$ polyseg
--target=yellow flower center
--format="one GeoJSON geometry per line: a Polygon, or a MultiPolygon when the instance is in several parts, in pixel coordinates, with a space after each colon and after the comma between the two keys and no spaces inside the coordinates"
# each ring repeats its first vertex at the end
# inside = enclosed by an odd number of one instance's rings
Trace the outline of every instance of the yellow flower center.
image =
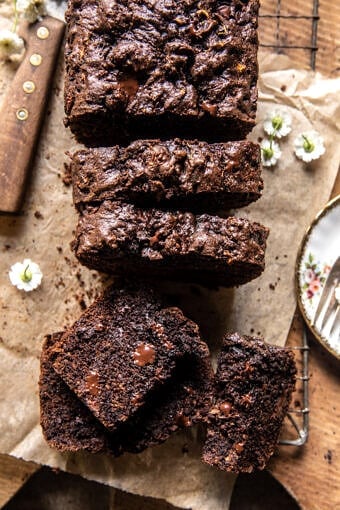
{"type": "Polygon", "coordinates": [[[30,282],[32,280],[32,276],[33,276],[31,271],[29,267],[29,265],[27,265],[25,269],[20,275],[21,280],[26,283],[30,282]]]}
{"type": "Polygon", "coordinates": [[[315,145],[309,140],[308,139],[308,138],[303,135],[304,142],[303,145],[303,150],[304,148],[305,152],[310,153],[315,149],[315,145]]]}
{"type": "Polygon", "coordinates": [[[272,158],[274,154],[272,147],[268,147],[266,148],[262,148],[262,150],[263,156],[265,160],[268,160],[272,158]]]}
{"type": "Polygon", "coordinates": [[[282,117],[278,116],[276,116],[272,118],[272,125],[273,127],[276,131],[282,128],[283,122],[283,121],[282,117]]]}

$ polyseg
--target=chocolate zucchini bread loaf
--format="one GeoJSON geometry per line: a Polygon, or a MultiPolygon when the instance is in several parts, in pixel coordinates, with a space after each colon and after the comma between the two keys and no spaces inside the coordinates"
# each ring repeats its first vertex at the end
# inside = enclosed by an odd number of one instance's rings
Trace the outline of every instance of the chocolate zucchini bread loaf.
{"type": "Polygon", "coordinates": [[[216,0],[190,0],[179,2],[175,0],[107,2],[103,0],[70,0],[66,16],[68,31],[66,54],[65,104],[66,122],[79,140],[91,145],[107,145],[131,138],[151,138],[155,136],[200,138],[218,140],[237,140],[245,137],[255,125],[257,93],[257,21],[259,0],[230,0],[223,2],[216,0]]]}
{"type": "Polygon", "coordinates": [[[186,318],[178,308],[163,308],[160,298],[150,288],[141,286],[121,289],[110,288],[85,311],[82,315],[54,346],[51,356],[53,368],[107,429],[115,430],[143,405],[149,393],[155,391],[165,380],[169,379],[176,366],[176,361],[184,356],[190,347],[192,338],[199,338],[198,326],[186,318]]]}
{"type": "Polygon", "coordinates": [[[96,419],[90,411],[75,395],[66,384],[54,370],[52,364],[51,355],[51,351],[56,343],[61,339],[63,332],[46,336],[42,349],[41,358],[41,369],[39,383],[40,407],[40,422],[45,438],[49,445],[61,451],[72,451],[85,450],[91,452],[98,452],[107,450],[109,446],[109,440],[106,430],[96,419]]]}
{"type": "Polygon", "coordinates": [[[258,199],[261,195],[263,184],[260,174],[260,150],[258,145],[248,141],[211,144],[204,142],[177,139],[163,142],[159,140],[136,141],[127,147],[98,148],[81,150],[72,155],[71,167],[74,203],[79,210],[83,203],[100,202],[105,199],[116,199],[143,205],[158,205],[174,208],[207,212],[212,212],[228,208],[244,206],[258,199]]]}
{"type": "Polygon", "coordinates": [[[264,268],[264,255],[268,230],[260,224],[235,217],[222,218],[205,214],[196,216],[190,213],[164,211],[157,209],[142,209],[133,205],[106,200],[97,206],[88,206],[81,213],[78,224],[73,248],[79,261],[92,269],[119,274],[135,274],[153,278],[181,279],[202,284],[232,286],[247,282],[260,275],[264,268]]]}
{"type": "Polygon", "coordinates": [[[217,372],[215,378],[215,402],[209,413],[207,437],[203,451],[203,460],[207,463],[218,467],[223,470],[234,472],[251,472],[255,469],[263,469],[275,449],[280,431],[295,385],[296,368],[293,354],[285,349],[266,344],[258,338],[233,334],[224,339],[222,350],[219,356],[217,372]]]}

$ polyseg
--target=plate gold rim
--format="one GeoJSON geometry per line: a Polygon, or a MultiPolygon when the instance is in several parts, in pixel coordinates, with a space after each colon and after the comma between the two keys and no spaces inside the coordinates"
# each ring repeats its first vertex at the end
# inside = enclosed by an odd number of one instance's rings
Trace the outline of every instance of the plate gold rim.
{"type": "Polygon", "coordinates": [[[303,253],[304,253],[305,247],[309,239],[314,228],[320,220],[323,217],[331,210],[340,204],[340,193],[327,203],[322,210],[319,211],[305,232],[305,233],[299,247],[295,265],[295,290],[299,309],[307,325],[319,343],[340,362],[340,354],[331,347],[323,338],[313,325],[308,317],[307,317],[305,309],[302,302],[302,294],[299,282],[299,270],[303,253]]]}

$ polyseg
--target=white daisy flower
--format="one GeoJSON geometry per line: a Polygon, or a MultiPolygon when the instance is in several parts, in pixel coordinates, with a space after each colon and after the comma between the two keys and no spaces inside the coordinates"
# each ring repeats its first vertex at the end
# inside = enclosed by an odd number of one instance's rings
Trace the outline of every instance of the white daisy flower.
{"type": "Polygon", "coordinates": [[[16,33],[12,31],[7,29],[2,29],[4,30],[0,30],[0,60],[10,60],[12,56],[17,56],[21,54],[24,48],[24,43],[23,39],[19,37],[16,33]]]}
{"type": "Polygon", "coordinates": [[[41,283],[42,277],[42,273],[38,265],[29,259],[25,259],[22,263],[18,262],[11,266],[9,273],[9,277],[12,284],[20,290],[24,290],[27,292],[31,291],[37,288],[41,283]]]}
{"type": "Polygon", "coordinates": [[[297,157],[305,162],[310,162],[317,159],[325,153],[324,141],[322,137],[318,132],[314,131],[309,131],[300,134],[294,141],[294,147],[295,153],[297,157]]]}
{"type": "Polygon", "coordinates": [[[305,133],[301,133],[294,141],[294,150],[297,157],[308,163],[314,159],[317,159],[325,153],[325,147],[323,143],[323,139],[321,135],[316,131],[306,131],[305,133]]]}
{"type": "Polygon", "coordinates": [[[17,0],[16,8],[19,13],[23,13],[24,17],[28,20],[29,23],[33,23],[36,21],[41,19],[46,13],[45,0],[17,0]]]}
{"type": "Polygon", "coordinates": [[[281,138],[287,135],[291,132],[291,127],[292,121],[291,117],[289,113],[280,109],[276,109],[271,112],[267,114],[263,124],[264,131],[269,135],[277,138],[281,138]]]}
{"type": "Polygon", "coordinates": [[[263,139],[260,145],[261,147],[261,157],[263,166],[269,167],[275,165],[280,157],[281,157],[281,151],[279,145],[274,140],[263,139]]]}

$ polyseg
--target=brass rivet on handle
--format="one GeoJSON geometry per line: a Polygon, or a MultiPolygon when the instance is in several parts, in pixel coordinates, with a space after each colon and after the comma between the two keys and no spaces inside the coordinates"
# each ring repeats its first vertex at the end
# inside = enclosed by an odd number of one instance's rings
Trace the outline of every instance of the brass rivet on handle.
{"type": "Polygon", "coordinates": [[[25,81],[23,84],[23,89],[26,93],[30,94],[34,92],[36,87],[34,82],[32,81],[25,81]]]}
{"type": "Polygon", "coordinates": [[[30,60],[31,65],[36,66],[37,66],[41,65],[42,61],[42,56],[40,54],[36,53],[35,53],[31,55],[30,60]]]}
{"type": "Polygon", "coordinates": [[[22,107],[23,108],[19,108],[16,112],[16,115],[17,119],[21,121],[25,121],[28,117],[28,113],[27,109],[22,107]]]}
{"type": "Polygon", "coordinates": [[[43,40],[48,38],[49,36],[49,30],[44,26],[42,26],[38,28],[37,32],[37,36],[38,38],[43,40]]]}

